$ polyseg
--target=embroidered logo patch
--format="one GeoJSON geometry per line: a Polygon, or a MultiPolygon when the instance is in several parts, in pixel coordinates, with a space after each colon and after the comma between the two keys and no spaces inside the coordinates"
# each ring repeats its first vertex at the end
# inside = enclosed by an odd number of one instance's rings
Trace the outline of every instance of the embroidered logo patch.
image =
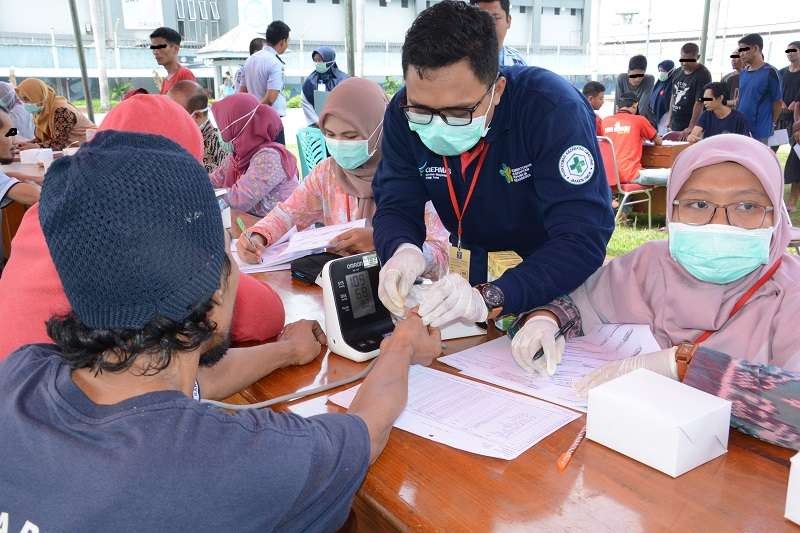
{"type": "Polygon", "coordinates": [[[559,164],[559,170],[563,179],[569,183],[575,185],[581,185],[587,183],[590,179],[594,172],[595,166],[594,158],[591,153],[586,147],[579,145],[573,145],[565,150],[560,159],[559,164]]]}
{"type": "Polygon", "coordinates": [[[517,168],[512,168],[505,164],[501,166],[499,173],[505,180],[507,184],[515,183],[523,181],[531,176],[531,172],[532,164],[529,163],[517,168]]]}
{"type": "Polygon", "coordinates": [[[504,177],[505,181],[509,184],[513,182],[513,175],[511,169],[508,165],[504,164],[503,164],[500,170],[500,175],[504,177]]]}

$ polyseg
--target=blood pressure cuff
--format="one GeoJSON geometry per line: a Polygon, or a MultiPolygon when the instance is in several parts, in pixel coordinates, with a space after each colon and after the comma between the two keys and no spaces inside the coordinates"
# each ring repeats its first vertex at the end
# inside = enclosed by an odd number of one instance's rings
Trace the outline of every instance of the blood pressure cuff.
{"type": "Polygon", "coordinates": [[[312,285],[315,284],[317,278],[321,273],[324,266],[327,262],[343,257],[334,253],[324,252],[306,256],[295,260],[291,262],[291,276],[299,281],[312,285]]]}

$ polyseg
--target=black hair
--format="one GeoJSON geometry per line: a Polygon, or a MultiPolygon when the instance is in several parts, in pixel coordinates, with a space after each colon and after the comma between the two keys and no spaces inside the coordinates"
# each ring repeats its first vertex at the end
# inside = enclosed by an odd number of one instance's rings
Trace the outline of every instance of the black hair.
{"type": "Polygon", "coordinates": [[[251,40],[249,44],[249,55],[253,55],[255,53],[262,50],[267,41],[263,38],[258,37],[251,40]]]}
{"type": "Polygon", "coordinates": [[[505,12],[507,17],[510,17],[510,0],[470,0],[470,5],[475,6],[484,3],[490,3],[499,2],[501,9],[505,12]]]}
{"type": "Polygon", "coordinates": [[[693,42],[689,42],[684,44],[681,48],[681,53],[699,55],[700,50],[697,44],[693,42]]]}
{"type": "Polygon", "coordinates": [[[800,49],[800,41],[794,41],[789,43],[789,47],[792,47],[800,49]]]}
{"type": "Polygon", "coordinates": [[[604,93],[606,90],[605,86],[599,82],[595,81],[588,81],[584,86],[582,92],[586,97],[590,96],[594,97],[601,93],[604,93]]]}
{"type": "Polygon", "coordinates": [[[620,95],[619,100],[619,107],[621,108],[626,107],[630,107],[639,102],[639,97],[633,91],[628,91],[620,95]]]}
{"type": "Polygon", "coordinates": [[[413,67],[419,76],[423,77],[426,70],[443,68],[466,58],[472,70],[480,81],[488,85],[496,80],[499,68],[497,56],[498,44],[494,23],[490,15],[461,1],[443,0],[420,13],[407,31],[402,49],[402,65],[404,77],[407,75],[409,67],[413,67]]]}
{"type": "Polygon", "coordinates": [[[187,102],[187,110],[190,114],[196,111],[205,110],[208,106],[208,97],[204,89],[203,92],[198,94],[193,95],[187,102]]]}
{"type": "MultiPolygon", "coordinates": [[[[177,322],[158,315],[140,329],[95,329],[83,324],[74,311],[64,315],[51,317],[46,324],[48,334],[60,349],[63,360],[73,369],[91,368],[95,373],[107,372],[122,372],[132,367],[140,356],[149,357],[149,362],[143,371],[143,375],[155,375],[169,366],[176,352],[193,351],[214,336],[217,325],[208,315],[216,303],[213,296],[206,301],[195,305],[185,319],[177,322]]],[[[226,281],[231,271],[230,260],[226,253],[223,257],[222,273],[223,285],[227,286],[226,281]]]]}
{"type": "Polygon", "coordinates": [[[648,62],[647,63],[647,58],[643,55],[634,55],[629,59],[629,63],[628,70],[642,70],[646,71],[648,62]]]}
{"type": "Polygon", "coordinates": [[[159,27],[150,34],[149,38],[162,38],[171,44],[180,45],[182,40],[180,33],[173,29],[168,27],[159,27]]]}
{"type": "Polygon", "coordinates": [[[758,46],[759,50],[763,50],[763,39],[760,34],[752,33],[753,34],[748,34],[739,39],[738,43],[750,46],[758,46]]]}
{"type": "Polygon", "coordinates": [[[267,44],[271,45],[276,45],[281,41],[289,38],[291,29],[287,24],[279,20],[275,20],[268,25],[265,36],[267,44]]]}
{"type": "Polygon", "coordinates": [[[726,85],[720,82],[713,82],[706,84],[703,88],[703,95],[706,90],[711,90],[715,98],[722,96],[722,104],[725,105],[727,104],[728,92],[726,85]]]}

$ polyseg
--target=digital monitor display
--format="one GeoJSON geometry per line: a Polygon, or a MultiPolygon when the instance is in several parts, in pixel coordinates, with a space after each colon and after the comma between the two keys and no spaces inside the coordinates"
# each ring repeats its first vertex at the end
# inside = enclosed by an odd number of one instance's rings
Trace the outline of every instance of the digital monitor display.
{"type": "Polygon", "coordinates": [[[346,275],[345,280],[354,319],[358,319],[376,312],[376,308],[370,281],[370,277],[368,271],[361,271],[346,275]]]}

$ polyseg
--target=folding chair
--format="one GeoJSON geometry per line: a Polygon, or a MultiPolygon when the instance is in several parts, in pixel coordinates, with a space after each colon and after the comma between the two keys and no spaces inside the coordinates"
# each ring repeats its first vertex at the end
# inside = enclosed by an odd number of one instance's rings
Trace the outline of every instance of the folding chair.
{"type": "Polygon", "coordinates": [[[609,137],[599,136],[597,138],[604,167],[608,183],[612,190],[616,189],[616,193],[621,196],[619,206],[614,221],[618,221],[622,212],[624,207],[641,203],[647,203],[648,213],[648,228],[652,228],[652,200],[651,193],[652,187],[631,183],[621,183],[620,180],[618,166],[612,140],[609,137]],[[644,195],[645,198],[629,201],[629,197],[635,195],[644,195]]]}
{"type": "Polygon", "coordinates": [[[792,227],[790,231],[791,240],[788,246],[793,247],[798,255],[800,255],[800,228],[792,227]]]}
{"type": "Polygon", "coordinates": [[[320,129],[312,127],[306,127],[297,131],[297,141],[301,170],[301,180],[307,176],[313,168],[328,156],[324,136],[320,129]]]}

